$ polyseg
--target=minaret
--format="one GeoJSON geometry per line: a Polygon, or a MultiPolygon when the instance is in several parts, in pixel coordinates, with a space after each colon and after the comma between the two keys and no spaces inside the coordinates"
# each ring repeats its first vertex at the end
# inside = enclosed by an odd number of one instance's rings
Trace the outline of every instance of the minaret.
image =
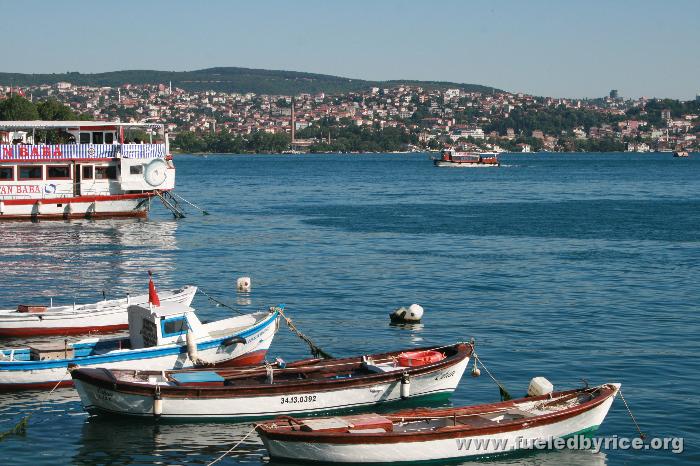
{"type": "Polygon", "coordinates": [[[169,81],[169,95],[172,95],[172,81],[169,81]]]}
{"type": "Polygon", "coordinates": [[[295,140],[295,104],[294,97],[292,97],[291,110],[291,144],[294,144],[295,140]]]}
{"type": "Polygon", "coordinates": [[[118,103],[121,103],[121,92],[119,87],[118,90],[118,103]]]}

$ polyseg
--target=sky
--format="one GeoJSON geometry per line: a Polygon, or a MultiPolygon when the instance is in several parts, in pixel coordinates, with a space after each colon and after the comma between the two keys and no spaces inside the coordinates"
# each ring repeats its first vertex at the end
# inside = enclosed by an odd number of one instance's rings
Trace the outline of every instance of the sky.
{"type": "Polygon", "coordinates": [[[509,91],[545,96],[578,98],[603,96],[617,88],[623,97],[662,97],[692,99],[700,90],[700,1],[694,0],[588,0],[584,1],[504,0],[480,1],[403,0],[187,1],[81,1],[2,0],[2,24],[0,36],[5,52],[0,71],[29,73],[98,72],[131,69],[150,69],[180,71],[225,66],[302,71],[373,80],[404,79],[435,80],[488,85],[509,91]]]}

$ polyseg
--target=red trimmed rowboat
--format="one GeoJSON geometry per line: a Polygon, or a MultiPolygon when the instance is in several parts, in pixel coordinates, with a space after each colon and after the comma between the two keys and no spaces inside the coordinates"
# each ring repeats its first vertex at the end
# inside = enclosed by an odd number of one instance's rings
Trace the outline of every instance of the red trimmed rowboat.
{"type": "Polygon", "coordinates": [[[164,371],[88,369],[78,368],[71,373],[85,410],[95,413],[112,413],[133,416],[179,419],[222,418],[232,419],[269,418],[282,414],[315,413],[377,405],[408,398],[448,396],[454,391],[468,364],[472,351],[471,344],[459,343],[451,346],[424,348],[418,351],[384,353],[369,356],[338,359],[308,359],[284,365],[269,365],[255,368],[164,371]]]}
{"type": "MultiPolygon", "coordinates": [[[[16,309],[0,310],[0,337],[21,337],[47,335],[70,335],[97,332],[112,332],[128,328],[128,315],[127,308],[131,305],[143,306],[148,303],[149,294],[135,296],[112,300],[104,300],[96,303],[67,306],[49,306],[21,305],[16,309]]],[[[174,302],[190,306],[198,287],[188,285],[178,289],[159,292],[161,302],[174,302]]]]}
{"type": "Polygon", "coordinates": [[[553,439],[592,434],[604,420],[620,387],[618,382],[599,386],[553,393],[546,395],[477,406],[443,409],[424,409],[401,411],[389,415],[369,414],[339,417],[297,419],[287,416],[269,423],[256,425],[256,429],[273,460],[334,463],[382,463],[470,459],[536,448],[535,442],[547,442],[553,439]]]}

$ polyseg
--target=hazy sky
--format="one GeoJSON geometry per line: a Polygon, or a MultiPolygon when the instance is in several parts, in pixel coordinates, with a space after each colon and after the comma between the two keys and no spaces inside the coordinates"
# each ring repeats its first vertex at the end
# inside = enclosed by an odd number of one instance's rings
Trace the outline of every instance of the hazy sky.
{"type": "Polygon", "coordinates": [[[129,1],[3,1],[1,34],[4,56],[0,70],[12,72],[94,72],[130,69],[188,70],[217,66],[234,66],[314,72],[374,80],[395,79],[443,80],[490,85],[511,91],[563,97],[598,97],[616,87],[622,96],[693,98],[700,90],[700,0],[576,1],[381,1],[350,0],[300,1],[129,1]]]}

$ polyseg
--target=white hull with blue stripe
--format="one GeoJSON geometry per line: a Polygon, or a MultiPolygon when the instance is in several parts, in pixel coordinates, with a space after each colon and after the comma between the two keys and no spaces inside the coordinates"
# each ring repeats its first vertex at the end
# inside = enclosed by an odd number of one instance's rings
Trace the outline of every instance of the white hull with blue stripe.
{"type": "Polygon", "coordinates": [[[169,302],[153,308],[134,306],[129,306],[129,323],[130,335],[126,338],[92,338],[65,345],[62,339],[52,349],[41,344],[31,348],[3,349],[0,356],[0,390],[38,389],[51,388],[57,385],[71,385],[68,366],[162,370],[181,369],[203,364],[218,366],[230,366],[256,364],[263,360],[278,328],[278,311],[274,309],[230,318],[209,323],[201,323],[191,308],[180,303],[169,302]]]}

